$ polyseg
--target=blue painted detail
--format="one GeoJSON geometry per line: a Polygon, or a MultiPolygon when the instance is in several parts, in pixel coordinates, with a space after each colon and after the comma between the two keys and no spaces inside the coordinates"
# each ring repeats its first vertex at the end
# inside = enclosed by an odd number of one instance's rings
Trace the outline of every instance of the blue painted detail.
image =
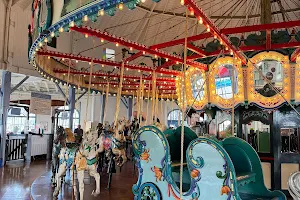
{"type": "MultiPolygon", "coordinates": [[[[33,53],[38,46],[40,42],[44,41],[45,38],[49,38],[50,37],[50,33],[53,32],[57,35],[58,29],[63,26],[65,31],[70,31],[65,27],[69,27],[69,23],[73,20],[76,24],[79,23],[83,23],[78,21],[82,21],[82,17],[85,15],[91,16],[96,15],[97,17],[98,12],[100,9],[104,9],[105,11],[109,10],[109,16],[113,16],[114,12],[112,11],[115,10],[117,4],[121,3],[120,2],[119,0],[110,0],[104,1],[105,0],[96,3],[92,3],[87,6],[84,6],[80,8],[76,11],[66,15],[65,16],[61,18],[61,20],[49,27],[48,28],[48,33],[46,34],[40,34],[38,38],[35,40],[30,49],[29,54],[29,60],[34,60],[34,56],[35,57],[33,53]]],[[[139,1],[137,0],[123,0],[122,2],[126,5],[131,9],[135,8],[135,4],[139,1]]]]}
{"type": "Polygon", "coordinates": [[[105,11],[107,15],[112,16],[116,15],[115,14],[116,8],[114,7],[110,9],[108,9],[105,11]]]}
{"type": "Polygon", "coordinates": [[[156,185],[155,185],[152,183],[144,183],[139,189],[138,200],[160,200],[161,198],[160,192],[156,185]]]}
{"type": "MultiPolygon", "coordinates": [[[[259,198],[264,199],[270,199],[286,200],[285,195],[279,191],[270,192],[264,185],[260,161],[254,149],[246,142],[238,138],[228,138],[223,141],[218,141],[212,138],[195,138],[186,148],[186,163],[184,166],[183,185],[185,185],[185,181],[190,179],[189,186],[183,193],[182,199],[187,200],[193,199],[202,200],[212,199],[217,200],[228,200],[255,199],[259,198]]],[[[132,189],[136,199],[140,200],[152,193],[160,194],[160,199],[166,200],[179,199],[180,193],[178,186],[177,187],[179,174],[172,169],[176,167],[172,161],[171,154],[174,145],[168,144],[175,140],[169,140],[170,133],[168,137],[154,126],[146,126],[138,130],[133,136],[133,149],[137,167],[139,171],[139,176],[137,182],[132,189]],[[146,194],[141,193],[147,188],[146,194]]],[[[190,130],[185,128],[188,135],[190,130]]],[[[158,199],[149,197],[148,199],[158,199]]],[[[175,148],[179,148],[178,144],[175,148]]]]}

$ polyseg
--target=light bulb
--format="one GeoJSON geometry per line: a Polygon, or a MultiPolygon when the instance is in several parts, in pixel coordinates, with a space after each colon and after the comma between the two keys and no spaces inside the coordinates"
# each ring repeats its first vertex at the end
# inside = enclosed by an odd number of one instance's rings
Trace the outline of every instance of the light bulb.
{"type": "Polygon", "coordinates": [[[100,17],[101,16],[104,16],[104,9],[101,9],[99,12],[100,17]]]}
{"type": "Polygon", "coordinates": [[[203,24],[203,20],[200,16],[199,23],[199,24],[203,24]]]}
{"type": "Polygon", "coordinates": [[[123,7],[123,3],[120,3],[118,7],[120,9],[118,10],[123,10],[124,6],[123,7]]]}
{"type": "Polygon", "coordinates": [[[210,32],[210,28],[211,27],[207,26],[207,32],[210,32]]]}
{"type": "Polygon", "coordinates": [[[84,22],[88,21],[88,16],[86,14],[83,18],[83,21],[86,21],[84,22]]]}
{"type": "Polygon", "coordinates": [[[75,25],[74,21],[73,21],[72,22],[71,21],[69,25],[71,26],[69,27],[74,27],[75,25]]]}

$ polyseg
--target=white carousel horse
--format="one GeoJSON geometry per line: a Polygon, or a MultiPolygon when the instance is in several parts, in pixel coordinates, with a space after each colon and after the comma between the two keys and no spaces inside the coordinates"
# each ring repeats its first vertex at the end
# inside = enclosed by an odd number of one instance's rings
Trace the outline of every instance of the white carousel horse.
{"type": "Polygon", "coordinates": [[[92,195],[96,196],[100,194],[100,176],[98,172],[97,171],[97,157],[98,153],[100,153],[104,151],[103,145],[100,145],[100,138],[98,138],[98,131],[96,130],[89,130],[85,135],[83,139],[82,145],[81,145],[79,150],[76,155],[75,162],[79,186],[80,200],[83,200],[84,188],[84,172],[86,169],[89,173],[89,175],[94,177],[96,182],[96,190],[93,190],[92,195]]]}
{"type": "MultiPolygon", "coordinates": [[[[61,179],[66,173],[67,169],[70,169],[71,178],[71,182],[74,188],[75,194],[77,194],[77,190],[75,184],[73,184],[75,167],[76,165],[77,176],[79,184],[80,200],[83,200],[84,186],[84,170],[88,170],[89,174],[95,178],[96,182],[96,190],[92,191],[92,195],[97,196],[100,192],[100,176],[96,169],[97,157],[99,152],[103,151],[103,148],[97,144],[98,133],[95,129],[95,131],[89,131],[85,133],[82,142],[78,150],[78,145],[74,144],[70,147],[62,147],[59,156],[60,165],[56,177],[57,186],[53,194],[53,198],[56,199],[60,191],[61,185],[61,179]],[[101,148],[97,148],[98,145],[101,148]]],[[[69,141],[73,141],[69,134],[69,141]]]]}
{"type": "Polygon", "coordinates": [[[117,156],[116,159],[116,160],[120,160],[121,157],[122,159],[122,161],[120,161],[116,164],[119,166],[123,166],[126,161],[127,161],[126,148],[125,149],[126,138],[124,134],[124,130],[127,123],[127,121],[124,116],[124,118],[120,120],[119,119],[116,126],[113,132],[114,132],[113,136],[112,145],[112,152],[117,156]]]}
{"type": "Polygon", "coordinates": [[[58,171],[55,175],[56,188],[55,189],[53,193],[53,198],[56,199],[60,191],[61,187],[61,180],[66,174],[67,169],[70,169],[71,179],[71,183],[73,183],[73,175],[74,165],[73,165],[76,152],[78,148],[78,144],[74,143],[70,143],[76,140],[75,139],[75,138],[70,131],[70,130],[65,129],[66,136],[66,140],[65,142],[70,146],[65,145],[61,147],[60,152],[58,156],[59,162],[59,166],[58,171]]]}

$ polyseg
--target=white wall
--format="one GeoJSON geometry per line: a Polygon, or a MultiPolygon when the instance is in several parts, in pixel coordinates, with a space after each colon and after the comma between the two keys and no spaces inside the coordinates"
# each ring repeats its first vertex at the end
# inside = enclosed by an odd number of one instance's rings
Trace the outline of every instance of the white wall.
{"type": "Polygon", "coordinates": [[[51,115],[36,115],[36,126],[40,128],[44,128],[43,127],[46,123],[48,128],[47,127],[47,131],[46,129],[44,133],[46,134],[50,134],[51,133],[52,125],[51,119],[51,115]]]}

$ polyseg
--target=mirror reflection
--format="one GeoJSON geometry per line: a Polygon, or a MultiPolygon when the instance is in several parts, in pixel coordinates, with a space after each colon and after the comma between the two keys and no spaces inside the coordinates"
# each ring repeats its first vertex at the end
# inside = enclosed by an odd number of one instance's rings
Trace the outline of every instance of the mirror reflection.
{"type": "Polygon", "coordinates": [[[271,97],[277,94],[276,89],[278,92],[282,90],[283,86],[283,70],[282,63],[278,61],[274,60],[264,60],[256,64],[257,68],[262,72],[259,72],[255,67],[254,70],[254,78],[255,90],[262,95],[266,97],[271,97]],[[266,80],[262,77],[264,76],[267,80],[266,80]]]}
{"type": "Polygon", "coordinates": [[[237,74],[236,70],[232,67],[234,66],[230,64],[226,64],[218,67],[218,72],[215,76],[216,94],[225,99],[229,99],[233,97],[233,90],[235,95],[238,91],[237,85],[238,81],[237,74]],[[234,87],[231,86],[234,85],[234,87]],[[234,77],[234,81],[233,79],[234,77]]]}
{"type": "Polygon", "coordinates": [[[204,93],[204,79],[201,73],[197,73],[199,74],[194,74],[191,78],[192,91],[193,99],[194,97],[197,101],[201,101],[199,100],[203,99],[204,93]]]}
{"type": "Polygon", "coordinates": [[[299,133],[299,128],[281,128],[280,132],[281,134],[281,139],[282,147],[281,152],[284,153],[299,153],[299,144],[300,140],[299,133]]]}
{"type": "Polygon", "coordinates": [[[270,125],[265,124],[259,121],[253,121],[251,122],[243,125],[243,131],[244,135],[243,136],[246,141],[258,152],[263,153],[270,153],[270,125]]]}

